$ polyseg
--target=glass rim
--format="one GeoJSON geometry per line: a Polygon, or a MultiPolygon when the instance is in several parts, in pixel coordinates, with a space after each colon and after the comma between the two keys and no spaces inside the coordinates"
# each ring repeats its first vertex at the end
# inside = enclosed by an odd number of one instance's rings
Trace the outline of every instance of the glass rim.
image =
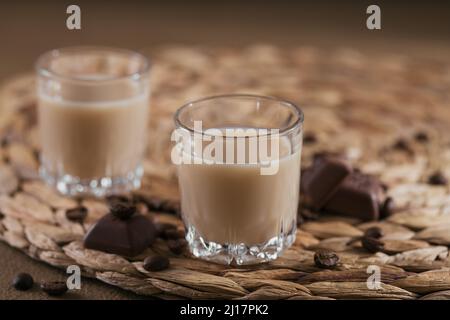
{"type": "MultiPolygon", "coordinates": [[[[303,124],[304,120],[304,114],[302,110],[294,103],[290,101],[280,98],[272,96],[259,95],[253,94],[233,93],[235,94],[228,94],[214,95],[201,98],[189,101],[180,107],[175,113],[173,117],[175,124],[176,128],[181,128],[192,133],[197,133],[208,136],[217,136],[209,133],[205,133],[206,128],[199,132],[193,128],[183,124],[180,118],[181,113],[187,109],[194,106],[196,104],[207,101],[224,98],[246,98],[255,99],[266,100],[279,103],[281,106],[289,108],[291,111],[292,109],[297,117],[295,122],[291,124],[281,128],[272,128],[275,129],[279,129],[278,135],[284,135],[288,134],[295,129],[303,124]]],[[[270,131],[265,134],[258,135],[259,137],[264,136],[270,135],[270,131]]]]}
{"type": "Polygon", "coordinates": [[[151,63],[149,59],[139,52],[127,49],[104,46],[70,46],[68,47],[58,48],[47,51],[41,54],[36,61],[34,66],[37,73],[41,76],[50,78],[50,77],[64,80],[88,83],[106,83],[120,80],[131,79],[140,79],[151,70],[151,63]],[[101,79],[78,78],[56,72],[44,64],[54,58],[65,56],[64,55],[72,53],[94,52],[97,51],[102,51],[114,54],[121,54],[125,56],[135,57],[144,63],[137,71],[127,73],[123,75],[109,77],[101,79]]]}

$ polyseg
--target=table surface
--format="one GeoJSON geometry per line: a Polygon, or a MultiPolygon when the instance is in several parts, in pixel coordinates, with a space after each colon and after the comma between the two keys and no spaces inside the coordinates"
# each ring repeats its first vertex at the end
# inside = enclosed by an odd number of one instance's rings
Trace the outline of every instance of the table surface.
{"type": "MultiPolygon", "coordinates": [[[[97,44],[142,49],[169,43],[200,45],[240,46],[252,43],[269,43],[287,47],[300,44],[322,46],[349,46],[363,50],[387,50],[420,55],[423,51],[437,55],[448,55],[450,51],[449,37],[450,33],[450,10],[446,4],[444,8],[434,5],[422,8],[415,2],[409,2],[407,15],[403,9],[408,4],[402,2],[397,6],[382,2],[383,27],[381,31],[368,31],[365,27],[364,4],[339,3],[339,7],[331,1],[320,1],[316,4],[289,5],[282,2],[277,5],[271,2],[260,6],[238,3],[231,1],[226,4],[212,4],[208,2],[185,3],[181,2],[161,3],[152,5],[128,1],[126,6],[114,2],[107,5],[94,2],[79,2],[82,9],[82,31],[70,31],[65,28],[65,4],[52,2],[21,2],[3,4],[0,13],[0,38],[3,44],[0,57],[4,63],[0,63],[0,82],[17,73],[30,71],[34,60],[42,52],[55,47],[83,44],[97,44]]],[[[48,298],[37,287],[25,293],[14,290],[11,286],[11,281],[16,272],[29,272],[37,282],[64,278],[64,272],[38,262],[0,242],[0,299],[43,299],[48,298]]],[[[95,280],[83,279],[81,292],[71,293],[65,298],[78,299],[133,299],[141,297],[104,284],[95,280]]]]}

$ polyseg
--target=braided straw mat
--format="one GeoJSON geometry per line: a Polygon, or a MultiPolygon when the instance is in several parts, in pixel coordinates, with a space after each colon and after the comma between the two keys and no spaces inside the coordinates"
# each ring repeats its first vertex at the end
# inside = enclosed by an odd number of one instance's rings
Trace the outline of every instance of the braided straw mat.
{"type": "Polygon", "coordinates": [[[450,299],[450,195],[448,186],[427,184],[429,175],[438,170],[450,178],[450,61],[423,57],[417,58],[396,54],[368,54],[347,48],[324,50],[313,47],[297,47],[286,50],[260,44],[239,49],[223,48],[163,47],[146,52],[153,58],[150,142],[142,188],[129,196],[138,201],[138,209],[156,221],[174,223],[182,229],[183,225],[177,214],[179,201],[175,170],[170,161],[172,118],[174,111],[188,100],[214,94],[237,92],[278,96],[299,103],[305,112],[305,135],[316,137],[304,143],[302,166],[310,165],[313,154],[324,151],[342,153],[361,170],[379,177],[396,203],[395,213],[382,221],[364,222],[348,217],[328,215],[303,215],[295,244],[277,260],[266,264],[246,267],[223,266],[192,258],[188,253],[173,255],[161,238],[142,255],[131,258],[84,249],[81,240],[87,229],[108,210],[106,199],[72,199],[61,196],[37,179],[39,141],[37,137],[34,83],[33,75],[19,76],[4,84],[1,95],[0,137],[2,142],[0,153],[0,239],[36,259],[59,268],[74,264],[81,266],[84,275],[139,294],[168,299],[186,298],[191,299],[450,299]],[[371,253],[363,248],[359,240],[365,229],[377,225],[384,231],[382,252],[371,253]],[[168,270],[148,273],[142,266],[144,257],[155,252],[168,256],[172,264],[168,270]],[[313,257],[319,247],[335,251],[341,259],[337,266],[329,270],[316,267],[313,257]],[[65,211],[81,204],[88,209],[88,216],[82,224],[66,219],[65,211]],[[369,289],[366,283],[368,265],[379,265],[382,283],[378,288],[369,289]]]}

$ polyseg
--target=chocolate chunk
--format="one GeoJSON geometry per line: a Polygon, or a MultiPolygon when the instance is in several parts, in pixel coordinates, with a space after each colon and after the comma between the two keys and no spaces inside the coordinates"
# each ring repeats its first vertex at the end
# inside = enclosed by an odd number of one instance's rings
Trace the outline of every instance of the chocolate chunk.
{"type": "Polygon", "coordinates": [[[429,141],[429,138],[426,132],[417,132],[414,137],[416,141],[423,143],[425,143],[429,141]]]}
{"type": "Polygon", "coordinates": [[[175,240],[168,240],[167,244],[170,251],[173,253],[177,255],[179,255],[183,252],[187,245],[187,241],[184,239],[177,239],[175,240]]]}
{"type": "Polygon", "coordinates": [[[87,248],[131,257],[139,254],[151,245],[154,241],[156,237],[156,231],[152,222],[145,217],[139,214],[134,214],[126,220],[117,218],[114,214],[107,214],[102,218],[89,230],[84,239],[84,246],[87,248]]]}
{"type": "Polygon", "coordinates": [[[68,289],[66,283],[62,281],[54,281],[52,282],[45,282],[41,283],[40,288],[41,286],[41,290],[48,294],[50,296],[60,296],[67,292],[68,289]]]}
{"type": "Polygon", "coordinates": [[[13,279],[12,284],[16,290],[24,291],[28,290],[32,288],[34,284],[34,281],[31,275],[27,273],[18,273],[13,279]]]}
{"type": "Polygon", "coordinates": [[[435,172],[429,177],[428,182],[431,185],[447,185],[448,181],[446,177],[439,171],[438,171],[436,172],[435,172]]]}
{"type": "Polygon", "coordinates": [[[66,218],[71,221],[78,222],[83,222],[87,216],[88,212],[88,210],[87,208],[83,206],[80,206],[72,209],[68,209],[66,212],[66,218]]]}
{"type": "Polygon", "coordinates": [[[374,177],[355,172],[350,175],[348,175],[336,189],[325,206],[325,210],[336,213],[356,217],[363,220],[375,220],[379,218],[379,199],[382,193],[382,188],[379,182],[374,177]]]}
{"type": "Polygon", "coordinates": [[[305,133],[303,137],[303,142],[305,145],[312,144],[313,144],[317,142],[317,137],[312,133],[305,133]]]}
{"type": "Polygon", "coordinates": [[[384,247],[384,243],[380,240],[375,238],[369,237],[363,237],[361,240],[362,246],[368,251],[372,253],[383,251],[384,247]]]}
{"type": "Polygon", "coordinates": [[[349,164],[341,159],[330,157],[319,157],[321,158],[316,158],[311,168],[304,171],[301,181],[301,189],[306,203],[316,210],[321,209],[325,204],[336,188],[347,175],[351,174],[352,170],[349,164]]]}
{"type": "Polygon", "coordinates": [[[317,251],[316,251],[314,255],[314,261],[316,266],[322,268],[332,268],[336,266],[340,260],[338,255],[332,251],[330,250],[325,249],[321,249],[317,251]]]}
{"type": "Polygon", "coordinates": [[[378,239],[382,237],[383,236],[383,232],[381,228],[374,226],[376,227],[371,227],[366,230],[364,234],[364,237],[369,238],[373,238],[378,239]]]}
{"type": "Polygon", "coordinates": [[[395,207],[395,204],[392,198],[391,197],[387,197],[383,203],[380,210],[380,218],[383,219],[384,219],[392,215],[394,211],[395,207]]]}
{"type": "Polygon", "coordinates": [[[145,259],[143,264],[143,268],[148,271],[160,271],[164,270],[168,268],[170,264],[170,262],[168,258],[160,255],[156,255],[154,256],[150,256],[145,259]]]}
{"type": "Polygon", "coordinates": [[[136,206],[127,203],[121,202],[116,202],[118,203],[114,203],[111,207],[111,214],[118,218],[122,220],[126,220],[132,217],[136,212],[137,211],[136,206]]]}

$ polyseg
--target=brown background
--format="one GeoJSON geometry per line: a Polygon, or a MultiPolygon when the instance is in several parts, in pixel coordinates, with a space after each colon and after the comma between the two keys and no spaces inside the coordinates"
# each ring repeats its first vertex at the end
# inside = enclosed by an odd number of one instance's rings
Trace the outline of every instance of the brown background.
{"type": "MultiPolygon", "coordinates": [[[[324,47],[344,46],[372,52],[389,51],[418,55],[424,54],[437,56],[450,54],[450,2],[438,1],[314,1],[309,2],[291,1],[226,1],[88,1],[17,1],[0,4],[0,82],[17,73],[30,71],[37,56],[48,49],[74,45],[102,45],[123,47],[139,50],[148,50],[159,45],[172,44],[227,46],[241,46],[254,43],[265,43],[276,44],[286,48],[299,45],[312,45],[324,47]],[[65,28],[66,9],[69,4],[79,4],[82,12],[82,31],[70,31],[65,28]],[[380,5],[382,12],[382,30],[370,31],[365,28],[366,7],[374,3],[380,5]]],[[[15,291],[9,284],[16,271],[30,272],[37,280],[49,280],[65,277],[63,272],[34,261],[0,242],[0,299],[43,299],[47,297],[36,289],[25,293],[15,291]]],[[[84,299],[122,299],[139,297],[92,280],[83,280],[81,291],[65,298],[84,299]]]]}

